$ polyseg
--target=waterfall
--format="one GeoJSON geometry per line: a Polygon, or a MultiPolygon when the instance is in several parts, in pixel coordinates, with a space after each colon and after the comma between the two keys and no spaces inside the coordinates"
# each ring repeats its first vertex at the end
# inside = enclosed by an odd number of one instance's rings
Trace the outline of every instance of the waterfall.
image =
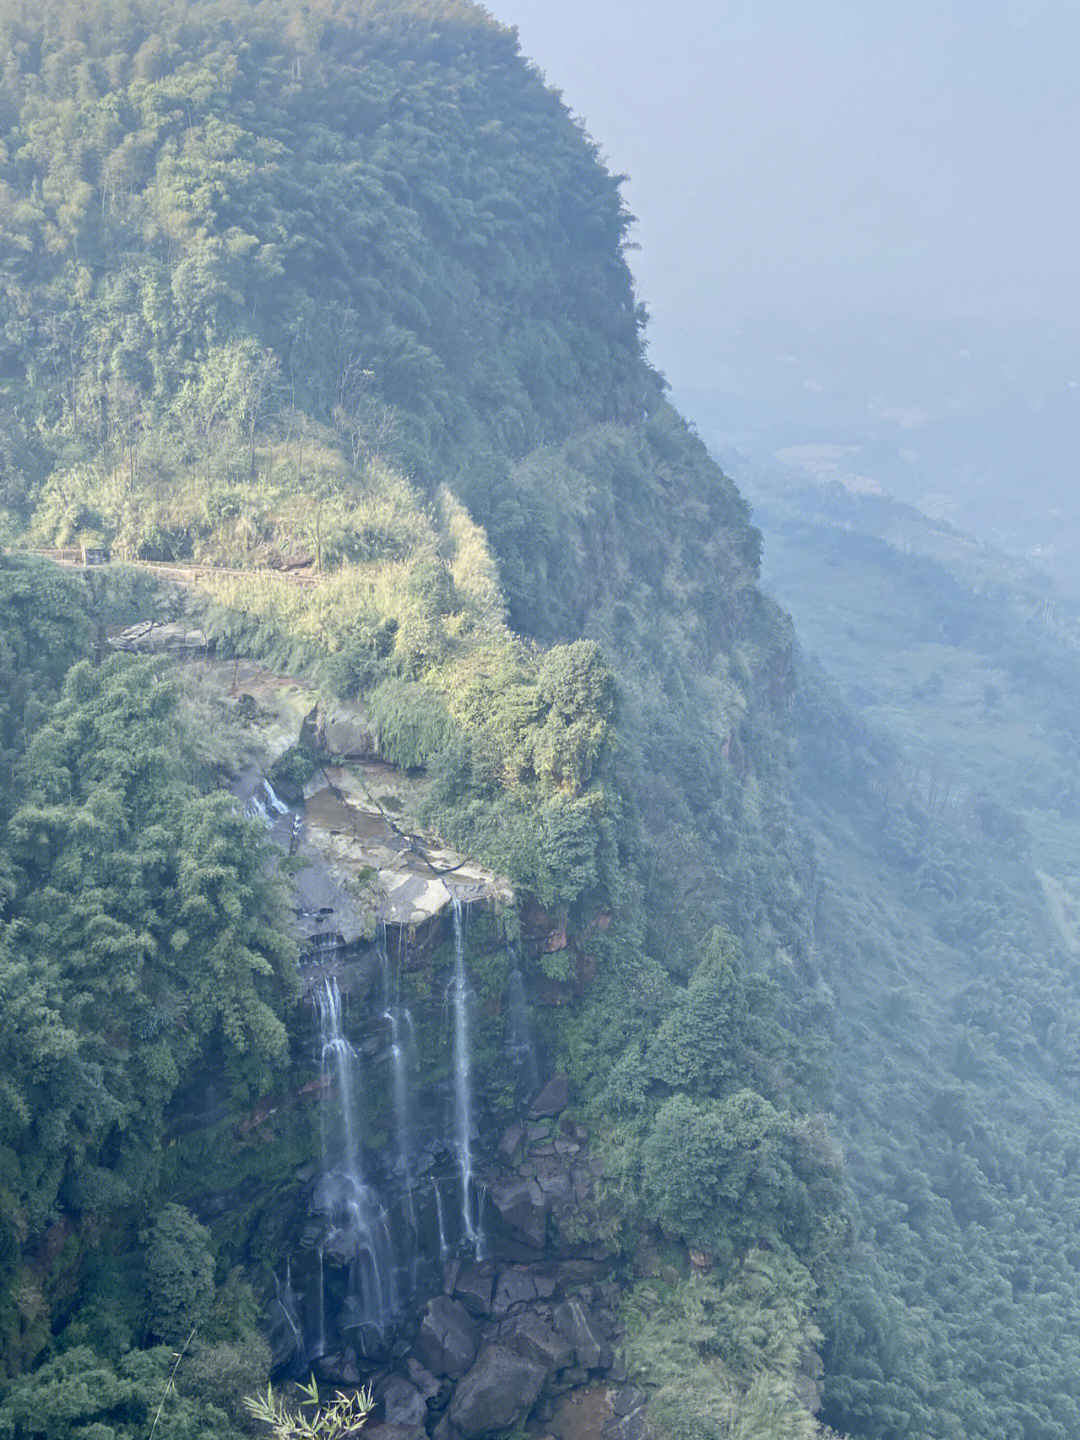
{"type": "Polygon", "coordinates": [[[319,1018],[323,1078],[336,1080],[341,1109],[344,1172],[354,1179],[358,1187],[363,1185],[356,1139],[356,1076],[358,1056],[343,1034],[341,997],[336,977],[330,976],[324,981],[321,991],[316,991],[316,1005],[319,1018]]]}
{"type": "Polygon", "coordinates": [[[461,899],[455,895],[453,899],[454,958],[454,974],[452,982],[454,1017],[454,1118],[455,1140],[462,1179],[462,1223],[466,1239],[476,1250],[479,1236],[472,1215],[473,1163],[471,1149],[472,1116],[469,1072],[471,1059],[468,1022],[468,997],[464,958],[464,919],[461,899]]]}
{"type": "Polygon", "coordinates": [[[324,1217],[328,1228],[319,1249],[320,1269],[325,1251],[350,1267],[346,1308],[348,1323],[361,1329],[370,1324],[382,1336],[388,1319],[400,1309],[393,1268],[393,1242],[387,1212],[376,1194],[364,1183],[358,1134],[360,1122],[360,1058],[344,1034],[341,997],[336,978],[331,975],[314,993],[324,1078],[335,1083],[340,1104],[340,1165],[331,1166],[336,1149],[328,1120],[322,1124],[323,1173],[313,1196],[311,1210],[324,1217]]]}
{"type": "Polygon", "coordinates": [[[391,1054],[397,1162],[404,1186],[409,1223],[415,1232],[416,1222],[411,1161],[412,1143],[412,1121],[408,1080],[409,1060],[412,1038],[412,1016],[407,1008],[397,1013],[391,1008],[383,1013],[391,1028],[391,1054]],[[399,1024],[399,1013],[404,1025],[399,1024]]]}
{"type": "Polygon", "coordinates": [[[512,946],[510,950],[511,967],[508,986],[508,1015],[506,1052],[514,1064],[521,1072],[521,1081],[528,1097],[532,1097],[539,1087],[539,1076],[535,1049],[530,1030],[524,984],[517,952],[512,946]]]}
{"type": "Polygon", "coordinates": [[[270,808],[278,815],[286,815],[289,811],[289,807],[276,793],[269,779],[263,778],[263,786],[270,808]]]}
{"type": "Polygon", "coordinates": [[[317,1296],[318,1324],[316,1348],[313,1358],[318,1358],[324,1355],[326,1350],[326,1308],[325,1285],[324,1248],[321,1241],[317,1248],[318,1271],[317,1276],[317,1296]]]}
{"type": "Polygon", "coordinates": [[[266,825],[271,826],[273,822],[271,820],[265,804],[257,795],[253,795],[248,803],[247,812],[248,817],[252,819],[261,819],[266,825]]]}
{"type": "Polygon", "coordinates": [[[390,968],[388,950],[386,939],[386,925],[384,920],[379,919],[376,938],[376,951],[379,959],[380,969],[380,986],[382,1003],[389,1009],[391,999],[390,992],[390,968]]]}
{"type": "Polygon", "coordinates": [[[441,1189],[437,1179],[434,1183],[440,1252],[440,1261],[445,1262],[449,1254],[449,1246],[446,1233],[443,1203],[441,1189]]]}
{"type": "Polygon", "coordinates": [[[287,1257],[286,1262],[286,1276],[284,1286],[280,1282],[275,1271],[273,1275],[276,1298],[288,1324],[293,1337],[296,1356],[302,1361],[305,1357],[305,1348],[300,1326],[295,1292],[293,1291],[291,1279],[291,1266],[287,1257]]]}

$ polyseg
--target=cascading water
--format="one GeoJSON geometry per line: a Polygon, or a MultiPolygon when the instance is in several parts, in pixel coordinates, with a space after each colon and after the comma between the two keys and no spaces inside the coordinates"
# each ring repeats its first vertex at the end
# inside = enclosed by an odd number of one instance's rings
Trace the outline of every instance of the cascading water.
{"type": "Polygon", "coordinates": [[[479,1257],[480,1242],[479,1231],[472,1213],[473,1164],[471,1145],[472,1118],[470,1084],[471,1053],[469,1040],[467,983],[464,961],[464,917],[462,901],[455,895],[452,900],[454,940],[454,973],[451,985],[454,1014],[454,1119],[455,1141],[462,1182],[462,1224],[465,1237],[479,1257]]]}
{"type": "Polygon", "coordinates": [[[397,1162],[405,1190],[405,1198],[410,1226],[416,1231],[416,1218],[411,1167],[412,1139],[412,1123],[408,1077],[410,1052],[412,1040],[412,1017],[407,1008],[396,1011],[388,1008],[384,1014],[391,1027],[391,1054],[397,1162]]]}
{"type": "Polygon", "coordinates": [[[284,815],[289,813],[289,807],[276,793],[269,779],[263,778],[263,786],[269,807],[278,815],[284,815]]]}
{"type": "Polygon", "coordinates": [[[445,1262],[449,1255],[449,1243],[447,1237],[441,1188],[437,1179],[434,1183],[440,1253],[440,1261],[445,1262]]]}
{"type": "Polygon", "coordinates": [[[316,992],[315,1002],[319,1019],[321,1054],[324,1078],[335,1080],[341,1105],[341,1130],[345,1171],[362,1185],[359,1156],[356,1139],[356,1076],[358,1057],[343,1033],[341,996],[336,977],[330,976],[316,992]]]}
{"type": "Polygon", "coordinates": [[[260,819],[268,826],[272,826],[272,822],[266,806],[263,802],[257,795],[253,795],[248,803],[247,812],[248,817],[252,819],[260,819]]]}
{"type": "Polygon", "coordinates": [[[292,1336],[296,1358],[303,1361],[306,1352],[300,1326],[296,1296],[292,1286],[290,1261],[286,1259],[285,1281],[282,1285],[274,1271],[274,1279],[276,1299],[285,1318],[292,1336]]]}
{"type": "MultiPolygon", "coordinates": [[[[335,1137],[328,1119],[322,1124],[323,1174],[316,1187],[311,1209],[325,1218],[328,1228],[320,1247],[320,1270],[325,1254],[349,1267],[345,1323],[360,1330],[371,1325],[381,1336],[388,1320],[399,1308],[393,1268],[393,1246],[389,1218],[377,1195],[364,1183],[358,1139],[360,1079],[359,1056],[344,1034],[341,996],[336,979],[330,976],[314,993],[324,1078],[335,1085],[340,1104],[340,1136],[335,1137]],[[330,1163],[340,1153],[340,1165],[330,1163]]],[[[325,1292],[320,1301],[320,1327],[325,1328],[325,1292]]]]}

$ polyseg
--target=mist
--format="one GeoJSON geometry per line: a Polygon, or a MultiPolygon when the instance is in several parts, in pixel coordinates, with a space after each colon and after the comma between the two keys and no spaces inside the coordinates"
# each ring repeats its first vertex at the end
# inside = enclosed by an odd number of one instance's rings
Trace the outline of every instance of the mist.
{"type": "Polygon", "coordinates": [[[768,4],[602,3],[582,8],[565,0],[494,0],[492,13],[519,28],[522,46],[597,139],[636,216],[634,272],[650,313],[651,355],[718,454],[798,469],[806,447],[837,447],[848,447],[837,475],[851,473],[1072,581],[1080,550],[1080,268],[1076,263],[1080,114],[1080,12],[1065,4],[935,6],[772,0],[768,4]]]}

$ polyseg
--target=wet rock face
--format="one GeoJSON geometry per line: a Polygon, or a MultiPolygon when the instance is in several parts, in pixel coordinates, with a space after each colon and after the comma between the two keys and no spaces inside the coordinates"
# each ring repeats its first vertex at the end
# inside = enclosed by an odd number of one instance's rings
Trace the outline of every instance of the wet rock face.
{"type": "Polygon", "coordinates": [[[503,1344],[488,1344],[481,1350],[475,1363],[455,1389],[448,1413],[451,1423],[466,1440],[508,1427],[527,1414],[539,1395],[548,1372],[538,1361],[503,1344]]]}
{"type": "MultiPolygon", "coordinates": [[[[320,961],[305,968],[311,1002],[310,1049],[322,1069],[311,1095],[313,1133],[321,1136],[322,1158],[301,1176],[285,1244],[295,1291],[283,1284],[275,1355],[280,1375],[315,1376],[329,1386],[373,1383],[378,1406],[364,1432],[375,1440],[467,1440],[501,1436],[518,1423],[543,1424],[569,1394],[581,1396],[575,1415],[587,1409],[584,1397],[612,1374],[618,1338],[613,1251],[600,1235],[596,1183],[603,1166],[589,1154],[587,1132],[569,1113],[568,1077],[553,1073],[529,1033],[530,1011],[517,958],[511,955],[505,1005],[506,1040],[483,1073],[467,1045],[489,1022],[470,987],[466,1028],[456,1029],[454,973],[437,945],[426,951],[381,932],[376,942],[343,962],[320,961]],[[510,1116],[490,1099],[510,1092],[516,1099],[510,1116]]],[[[611,1440],[641,1440],[636,1421],[611,1440]]],[[[456,943],[456,930],[441,943],[449,951],[456,943]]]]}

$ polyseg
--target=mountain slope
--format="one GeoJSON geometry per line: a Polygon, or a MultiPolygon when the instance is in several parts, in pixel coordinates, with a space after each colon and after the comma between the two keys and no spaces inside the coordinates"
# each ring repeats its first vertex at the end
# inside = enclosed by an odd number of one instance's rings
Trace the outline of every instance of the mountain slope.
{"type": "MultiPolygon", "coordinates": [[[[471,4],[58,4],[6,9],[0,204],[5,527],[17,545],[103,545],[114,563],[75,586],[98,630],[119,613],[134,583],[116,562],[197,561],[197,587],[185,604],[225,657],[260,659],[360,701],[383,757],[428,773],[426,825],[512,882],[521,902],[489,944],[515,940],[538,904],[551,944],[530,950],[524,978],[551,1062],[567,1071],[574,1113],[586,1120],[604,1188],[600,1218],[620,1257],[627,1364],[650,1391],[658,1435],[815,1435],[817,1352],[848,1235],[830,1126],[829,1010],[817,981],[809,858],[795,835],[788,792],[792,628],[756,586],[760,542],[743,499],[672,409],[647,361],[625,253],[627,214],[592,145],[517,52],[515,39],[471,4]]],[[[310,1074],[311,1003],[294,1008],[276,1001],[291,1046],[241,1063],[218,1028],[160,1077],[175,1109],[209,1066],[228,1095],[225,1120],[174,1148],[159,1188],[122,1193],[106,1184],[76,1205],[61,1161],[51,1215],[72,1243],[54,1256],[18,1177],[0,1194],[15,1236],[3,1282],[8,1390],[0,1422],[20,1438],[49,1420],[63,1369],[88,1347],[121,1390],[146,1341],[172,1335],[137,1312],[152,1257],[190,1226],[173,1196],[197,1203],[190,1168],[241,1176],[250,1200],[189,1240],[197,1254],[216,1252],[215,1345],[251,1346],[248,1284],[284,1312],[272,1245],[303,1205],[320,1150],[287,1098],[310,1074]],[[287,1117],[249,1138],[247,1105],[287,1117]],[[85,1260],[90,1236],[108,1234],[111,1259],[85,1260]]],[[[61,697],[16,717],[12,759],[18,804],[33,804],[44,755],[90,693],[76,666],[61,697]]],[[[502,1053],[509,1010],[505,963],[481,948],[468,956],[488,1008],[474,1017],[487,1057],[502,1053]]],[[[75,1143],[60,1112],[56,1154],[82,1147],[107,1178],[122,1152],[112,1128],[90,1116],[75,1143]]],[[[13,879],[4,918],[12,946],[37,899],[36,874],[8,835],[13,879]]],[[[136,1401],[66,1419],[57,1434],[139,1425],[136,1401]]],[[[177,783],[235,783],[227,753],[209,763],[197,745],[177,783]]],[[[365,1140],[376,1151],[392,1124],[388,1091],[370,1115],[365,1140]]],[[[163,951],[150,946],[133,986],[154,988],[163,951]]],[[[142,598],[146,618],[178,607],[168,589],[142,598]]],[[[155,1025],[184,1028],[183,1005],[161,1006],[155,1025]]],[[[39,1155],[33,1130],[16,1137],[21,1167],[39,1155]]],[[[235,701],[199,737],[244,721],[235,701]]],[[[178,1312],[212,1304],[202,1279],[178,1312]]],[[[122,900],[107,893],[100,924],[106,933],[122,900]]],[[[205,1361],[191,1403],[212,1401],[205,1361]]],[[[85,863],[81,830],[64,873],[85,863]]],[[[439,1034],[437,1006],[416,1019],[439,1034]]]]}

